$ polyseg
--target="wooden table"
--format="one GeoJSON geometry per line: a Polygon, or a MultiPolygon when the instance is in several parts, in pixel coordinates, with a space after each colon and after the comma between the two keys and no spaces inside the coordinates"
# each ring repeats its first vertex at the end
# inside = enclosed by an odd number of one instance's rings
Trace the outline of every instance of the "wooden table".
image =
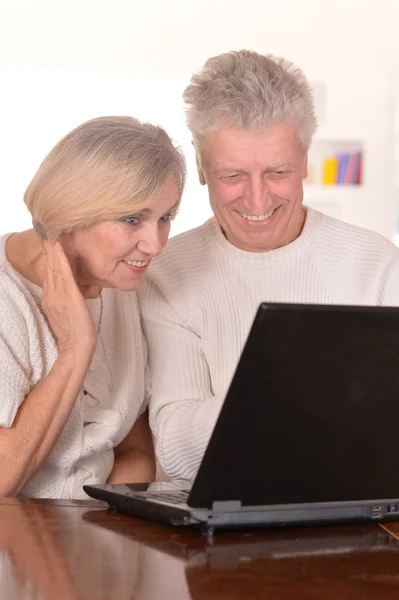
{"type": "Polygon", "coordinates": [[[216,534],[212,543],[196,531],[179,530],[115,514],[96,501],[49,501],[13,499],[0,499],[0,600],[189,600],[214,599],[218,600],[287,599],[325,600],[368,599],[399,599],[399,523],[387,526],[369,525],[341,526],[306,529],[260,530],[253,532],[216,534]]]}

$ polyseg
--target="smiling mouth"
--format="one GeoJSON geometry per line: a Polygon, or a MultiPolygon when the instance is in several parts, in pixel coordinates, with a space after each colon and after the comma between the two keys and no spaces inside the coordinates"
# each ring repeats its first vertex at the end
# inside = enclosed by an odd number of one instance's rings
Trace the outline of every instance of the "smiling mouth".
{"type": "Polygon", "coordinates": [[[252,215],[240,212],[241,211],[236,211],[243,219],[249,222],[253,222],[256,223],[260,222],[263,223],[269,220],[273,215],[276,211],[278,207],[277,207],[267,213],[265,213],[261,215],[252,215]]]}
{"type": "Polygon", "coordinates": [[[142,268],[146,267],[149,263],[149,261],[135,261],[123,260],[124,263],[130,266],[138,268],[142,268]]]}

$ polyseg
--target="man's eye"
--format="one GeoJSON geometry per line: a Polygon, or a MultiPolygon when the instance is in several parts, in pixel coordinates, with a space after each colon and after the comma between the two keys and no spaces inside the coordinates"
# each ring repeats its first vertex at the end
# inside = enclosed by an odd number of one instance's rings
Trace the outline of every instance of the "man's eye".
{"type": "Polygon", "coordinates": [[[271,173],[271,179],[279,180],[287,178],[291,173],[291,171],[275,171],[271,173]]]}
{"type": "Polygon", "coordinates": [[[227,181],[232,181],[237,180],[240,176],[240,174],[234,174],[230,175],[226,175],[221,178],[227,181]]]}

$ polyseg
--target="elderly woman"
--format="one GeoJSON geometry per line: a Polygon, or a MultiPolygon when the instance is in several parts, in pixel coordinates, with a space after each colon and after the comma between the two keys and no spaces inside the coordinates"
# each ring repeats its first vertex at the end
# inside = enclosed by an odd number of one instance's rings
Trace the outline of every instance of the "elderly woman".
{"type": "Polygon", "coordinates": [[[185,179],[185,160],[161,128],[126,117],[103,117],[83,124],[65,136],[47,155],[26,191],[24,199],[33,219],[34,229],[0,237],[0,495],[63,498],[86,497],[81,486],[90,483],[150,481],[155,477],[155,463],[152,442],[147,420],[145,393],[146,349],[135,290],[141,283],[152,258],[160,253],[168,238],[171,220],[177,211],[185,179]]]}

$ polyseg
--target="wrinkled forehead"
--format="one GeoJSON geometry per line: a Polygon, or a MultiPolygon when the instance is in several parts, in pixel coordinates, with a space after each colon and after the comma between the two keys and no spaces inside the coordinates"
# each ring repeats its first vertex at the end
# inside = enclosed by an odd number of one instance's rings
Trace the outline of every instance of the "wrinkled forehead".
{"type": "Polygon", "coordinates": [[[230,127],[221,127],[215,131],[203,137],[200,150],[201,161],[203,165],[216,170],[220,169],[237,168],[247,169],[252,165],[259,165],[263,167],[274,168],[301,161],[306,153],[301,143],[296,127],[287,125],[277,124],[261,130],[254,130],[230,127]]]}

